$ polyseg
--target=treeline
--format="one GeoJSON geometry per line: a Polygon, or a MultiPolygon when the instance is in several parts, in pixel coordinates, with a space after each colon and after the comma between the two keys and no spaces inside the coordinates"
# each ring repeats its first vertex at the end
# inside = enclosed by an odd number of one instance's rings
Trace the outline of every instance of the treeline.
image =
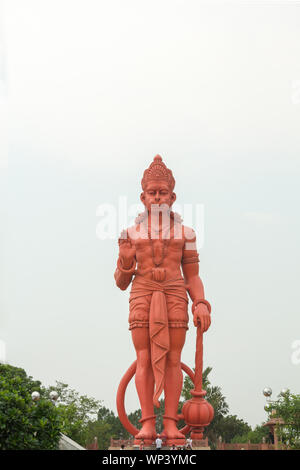
{"type": "MultiPolygon", "coordinates": [[[[127,439],[131,437],[123,427],[118,417],[100,401],[85,395],[81,395],[66,384],[57,381],[55,386],[45,387],[39,382],[28,376],[23,369],[8,365],[0,364],[0,449],[57,449],[60,433],[63,433],[84,447],[93,442],[96,436],[100,449],[108,449],[111,438],[118,439],[127,439]],[[54,406],[50,398],[50,393],[54,390],[58,392],[59,398],[54,406]],[[39,392],[40,398],[37,402],[33,401],[31,395],[33,391],[39,392]]],[[[246,442],[259,443],[264,438],[270,440],[268,428],[258,425],[254,430],[243,420],[234,415],[229,414],[229,408],[219,386],[213,386],[208,379],[212,368],[206,368],[203,374],[203,387],[207,392],[206,398],[213,405],[215,412],[214,419],[205,432],[204,437],[208,437],[209,445],[215,449],[220,436],[224,442],[246,442]]],[[[185,376],[181,399],[179,406],[179,413],[185,400],[191,398],[190,390],[194,387],[191,380],[185,376]]],[[[129,419],[135,427],[140,428],[141,410],[139,409],[129,414],[129,419]]],[[[162,432],[162,417],[164,413],[164,402],[162,399],[160,409],[155,410],[157,415],[157,431],[162,432]]],[[[184,423],[179,423],[179,427],[183,427],[184,423]]]]}

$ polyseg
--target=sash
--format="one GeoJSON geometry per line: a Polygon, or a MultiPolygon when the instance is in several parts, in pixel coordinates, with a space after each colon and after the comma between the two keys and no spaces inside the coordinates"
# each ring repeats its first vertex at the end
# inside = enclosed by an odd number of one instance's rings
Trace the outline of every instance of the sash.
{"type": "Polygon", "coordinates": [[[137,274],[132,284],[129,302],[139,297],[152,294],[149,315],[149,330],[151,350],[151,361],[155,383],[155,389],[153,397],[153,402],[155,406],[159,408],[159,399],[164,387],[164,382],[166,361],[166,357],[170,347],[168,321],[168,315],[166,299],[167,295],[175,296],[184,300],[188,303],[185,284],[183,278],[172,279],[161,282],[154,281],[137,274]]]}

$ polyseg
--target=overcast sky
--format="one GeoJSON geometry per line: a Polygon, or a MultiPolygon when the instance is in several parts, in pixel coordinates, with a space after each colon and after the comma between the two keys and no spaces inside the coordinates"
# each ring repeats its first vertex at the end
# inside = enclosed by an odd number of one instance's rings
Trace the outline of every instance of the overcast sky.
{"type": "MultiPolygon", "coordinates": [[[[200,250],[200,274],[205,286],[206,296],[212,304],[212,325],[205,338],[204,365],[212,367],[211,381],[221,387],[230,407],[230,412],[254,425],[266,419],[262,389],[268,384],[277,395],[284,386],[299,394],[300,361],[295,360],[296,342],[300,340],[299,295],[300,108],[300,4],[295,2],[203,2],[191,0],[27,1],[11,0],[2,3],[0,25],[0,78],[1,198],[0,339],[6,346],[6,360],[48,385],[59,379],[82,393],[103,400],[104,405],[115,410],[115,397],[119,380],[136,357],[127,324],[129,291],[118,291],[113,278],[118,250],[117,239],[101,240],[95,234],[100,218],[96,211],[103,202],[118,207],[119,196],[127,196],[129,204],[139,203],[141,176],[157,153],[161,154],[176,179],[175,190],[179,204],[204,204],[204,243],[200,250]]],[[[190,367],[194,365],[195,331],[191,320],[182,360],[190,367]]],[[[126,403],[127,411],[139,407],[134,385],[130,384],[126,403]]]]}

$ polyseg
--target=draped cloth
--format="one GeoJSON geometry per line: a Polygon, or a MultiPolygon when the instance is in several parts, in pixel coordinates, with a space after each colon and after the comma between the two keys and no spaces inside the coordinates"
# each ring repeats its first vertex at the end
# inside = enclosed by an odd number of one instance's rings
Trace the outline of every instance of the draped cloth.
{"type": "Polygon", "coordinates": [[[169,351],[170,346],[168,320],[168,313],[167,309],[166,296],[175,296],[184,300],[188,303],[185,284],[183,278],[171,279],[159,282],[145,278],[141,275],[137,274],[132,285],[129,302],[137,298],[151,294],[151,299],[149,315],[149,331],[151,350],[151,361],[155,383],[155,389],[153,397],[153,402],[156,407],[159,407],[159,398],[164,388],[165,369],[166,363],[166,357],[169,351]]]}

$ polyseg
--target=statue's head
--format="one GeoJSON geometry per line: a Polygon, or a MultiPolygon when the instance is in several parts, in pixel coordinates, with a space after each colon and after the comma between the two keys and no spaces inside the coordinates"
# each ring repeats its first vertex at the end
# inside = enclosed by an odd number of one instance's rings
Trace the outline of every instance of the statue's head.
{"type": "Polygon", "coordinates": [[[143,191],[141,194],[140,198],[149,213],[153,207],[162,206],[162,208],[171,208],[176,199],[176,195],[173,191],[175,185],[175,181],[171,171],[166,166],[162,161],[162,156],[157,155],[149,167],[144,172],[143,178],[141,182],[143,191]]]}

